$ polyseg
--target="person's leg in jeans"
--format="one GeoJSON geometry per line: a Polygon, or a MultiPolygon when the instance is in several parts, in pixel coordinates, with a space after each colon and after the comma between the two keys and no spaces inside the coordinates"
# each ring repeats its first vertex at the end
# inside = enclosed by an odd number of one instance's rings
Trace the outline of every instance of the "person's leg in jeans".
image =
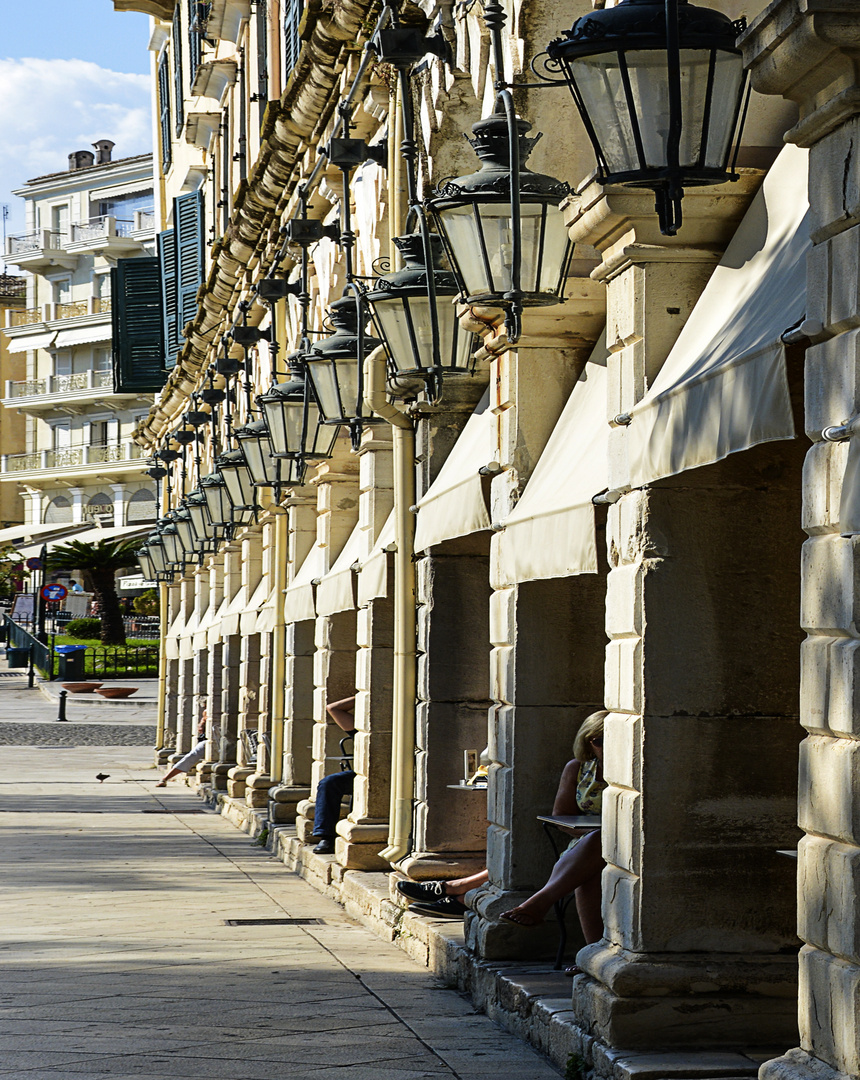
{"type": "Polygon", "coordinates": [[[317,789],[314,822],[313,837],[320,841],[313,850],[318,853],[332,853],[334,849],[334,841],[336,834],[336,826],[340,816],[341,803],[344,797],[352,794],[354,783],[355,771],[341,771],[329,775],[320,780],[317,789]]]}

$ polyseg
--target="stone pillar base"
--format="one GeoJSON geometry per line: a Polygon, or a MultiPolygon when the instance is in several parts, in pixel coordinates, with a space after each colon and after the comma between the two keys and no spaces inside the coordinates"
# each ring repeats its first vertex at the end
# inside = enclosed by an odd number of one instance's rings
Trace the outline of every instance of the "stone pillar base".
{"type": "Polygon", "coordinates": [[[439,879],[451,879],[470,876],[486,868],[486,856],[484,852],[476,853],[472,852],[462,853],[412,852],[398,864],[398,869],[412,880],[420,881],[439,879]]]}
{"type": "Polygon", "coordinates": [[[789,1051],[782,1056],[765,1062],[761,1067],[759,1073],[760,1080],[844,1080],[845,1074],[838,1072],[821,1060],[798,1048],[789,1051]]]}
{"type": "Polygon", "coordinates": [[[174,752],[173,747],[156,748],[154,752],[154,762],[157,767],[162,767],[167,765],[171,756],[174,752]]]}
{"type": "Polygon", "coordinates": [[[338,862],[347,869],[357,869],[369,871],[387,871],[390,867],[388,861],[380,858],[378,853],[387,845],[388,825],[387,821],[357,824],[343,818],[337,825],[336,855],[338,862]]]}
{"type": "Polygon", "coordinates": [[[171,766],[181,760],[184,754],[171,749],[163,752],[167,755],[164,759],[165,763],[171,766]]]}
{"type": "Polygon", "coordinates": [[[309,798],[307,798],[298,802],[296,809],[296,817],[295,822],[296,826],[297,838],[304,843],[310,842],[313,832],[313,828],[315,805],[314,801],[309,798]]]}
{"type": "Polygon", "coordinates": [[[202,786],[210,783],[212,779],[212,771],[215,763],[207,761],[198,764],[196,768],[197,785],[202,786]]]}
{"type": "Polygon", "coordinates": [[[253,767],[243,766],[234,766],[229,769],[227,784],[227,791],[230,796],[237,799],[244,798],[246,793],[246,781],[254,772],[253,767]]]}
{"type": "Polygon", "coordinates": [[[235,767],[235,764],[219,762],[212,765],[211,772],[211,781],[213,788],[217,791],[222,791],[226,792],[228,789],[228,780],[230,771],[235,767]]]}
{"type": "Polygon", "coordinates": [[[266,808],[268,804],[268,793],[272,783],[271,776],[255,772],[248,776],[245,782],[245,799],[248,806],[254,808],[266,808]]]}
{"type": "MultiPolygon", "coordinates": [[[[590,1046],[591,1065],[595,1076],[609,1080],[639,1080],[643,1077],[659,1077],[663,1080],[675,1080],[682,1077],[686,1080],[714,1080],[718,1077],[722,1080],[755,1080],[758,1070],[757,1060],[742,1053],[728,1052],[682,1052],[642,1053],[619,1051],[595,1041],[590,1046]]],[[[805,1073],[803,1080],[811,1080],[811,1073],[805,1073]]],[[[791,1080],[801,1080],[796,1073],[791,1080]]]]}
{"type": "MultiPolygon", "coordinates": [[[[558,923],[553,908],[541,927],[523,927],[498,917],[502,912],[507,911],[524,901],[531,894],[516,892],[502,892],[490,885],[484,885],[466,895],[466,903],[473,911],[465,917],[466,945],[484,960],[553,960],[557,953],[560,939],[558,923]]],[[[567,940],[564,958],[571,963],[584,942],[578,920],[575,904],[571,902],[566,913],[567,940]]]]}
{"type": "Polygon", "coordinates": [[[307,800],[309,793],[309,787],[279,785],[269,789],[268,796],[269,820],[276,824],[289,824],[296,821],[297,806],[301,802],[307,800]]]}
{"type": "Polygon", "coordinates": [[[779,1046],[797,1040],[797,960],[794,955],[750,953],[736,954],[635,954],[601,941],[578,952],[577,963],[590,978],[576,978],[573,993],[573,1010],[578,1022],[597,1038],[611,1046],[634,1050],[657,1049],[717,1049],[729,1046],[779,1046]]]}

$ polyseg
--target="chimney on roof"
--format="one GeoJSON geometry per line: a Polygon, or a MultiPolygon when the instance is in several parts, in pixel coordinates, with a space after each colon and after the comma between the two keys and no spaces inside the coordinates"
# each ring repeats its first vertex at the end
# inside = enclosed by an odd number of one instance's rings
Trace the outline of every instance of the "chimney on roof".
{"type": "Polygon", "coordinates": [[[96,163],[100,165],[111,162],[111,152],[116,143],[106,139],[102,139],[92,144],[97,152],[96,163]]]}
{"type": "Polygon", "coordinates": [[[95,159],[94,154],[90,151],[83,150],[74,152],[68,156],[69,166],[69,171],[75,171],[93,166],[95,159]]]}

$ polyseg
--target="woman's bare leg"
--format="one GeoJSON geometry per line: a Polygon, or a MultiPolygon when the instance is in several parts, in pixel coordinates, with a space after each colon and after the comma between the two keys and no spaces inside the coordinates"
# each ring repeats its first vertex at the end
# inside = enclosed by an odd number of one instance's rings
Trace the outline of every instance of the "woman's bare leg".
{"type": "Polygon", "coordinates": [[[457,896],[462,896],[467,892],[478,887],[488,880],[488,871],[485,869],[477,873],[460,879],[449,880],[444,882],[444,890],[446,895],[457,896]]]}
{"type": "Polygon", "coordinates": [[[575,890],[575,899],[578,916],[586,944],[591,944],[600,940],[603,935],[603,925],[601,909],[601,884],[602,874],[597,874],[575,890]]]}
{"type": "Polygon", "coordinates": [[[555,902],[589,882],[593,878],[599,878],[605,864],[602,858],[600,834],[599,830],[594,830],[583,837],[575,848],[563,853],[556,863],[545,886],[519,906],[502,913],[500,917],[524,926],[539,926],[555,902]]]}

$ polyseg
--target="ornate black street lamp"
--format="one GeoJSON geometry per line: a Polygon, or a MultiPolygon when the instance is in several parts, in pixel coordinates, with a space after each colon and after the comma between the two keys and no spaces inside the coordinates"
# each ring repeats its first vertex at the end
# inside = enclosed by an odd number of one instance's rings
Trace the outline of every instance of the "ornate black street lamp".
{"type": "Polygon", "coordinates": [[[233,508],[228,493],[226,484],[222,476],[218,473],[211,473],[200,478],[199,489],[204,499],[211,524],[216,528],[216,535],[224,536],[234,523],[233,508]]]}
{"type": "Polygon", "coordinates": [[[357,448],[362,426],[369,419],[363,412],[363,360],[370,352],[381,344],[379,340],[364,334],[363,313],[358,292],[346,294],[330,306],[330,320],[335,330],[331,336],[313,346],[306,355],[307,371],[325,424],[348,424],[354,444],[357,448]]]}
{"type": "Polygon", "coordinates": [[[215,469],[222,477],[226,486],[228,496],[235,510],[253,510],[258,509],[253,480],[241,448],[223,453],[215,461],[215,469]]]}
{"type": "Polygon", "coordinates": [[[623,0],[618,5],[588,12],[547,48],[547,68],[563,74],[596,152],[600,181],[653,188],[662,233],[673,236],[682,223],[681,202],[684,187],[723,183],[738,178],[733,170],[740,138],[740,118],[746,85],[742,56],[734,41],[745,25],[716,10],[697,7],[685,0],[623,0]]]}
{"type": "Polygon", "coordinates": [[[442,243],[438,236],[429,236],[432,255],[436,322],[439,342],[438,357],[433,356],[433,323],[423,236],[418,232],[393,240],[405,259],[404,269],[379,277],[364,298],[371,310],[375,327],[386,349],[395,375],[431,377],[459,373],[471,373],[474,369],[473,348],[474,336],[460,327],[453,300],[461,293],[453,272],[438,268],[442,258],[442,243]]]}
{"type": "Polygon", "coordinates": [[[441,183],[428,204],[467,302],[506,308],[507,335],[514,341],[519,337],[522,307],[561,303],[573,248],[557,206],[570,191],[568,184],[526,168],[525,161],[538,140],[525,138],[532,125],[515,117],[507,90],[497,99],[502,108],[472,126],[475,139],[469,140],[482,163],[480,171],[441,183]]]}
{"type": "Polygon", "coordinates": [[[271,443],[266,425],[263,420],[257,420],[235,429],[233,433],[244,455],[246,464],[254,486],[275,488],[300,485],[304,477],[304,464],[302,459],[277,458],[273,456],[271,443]]]}

